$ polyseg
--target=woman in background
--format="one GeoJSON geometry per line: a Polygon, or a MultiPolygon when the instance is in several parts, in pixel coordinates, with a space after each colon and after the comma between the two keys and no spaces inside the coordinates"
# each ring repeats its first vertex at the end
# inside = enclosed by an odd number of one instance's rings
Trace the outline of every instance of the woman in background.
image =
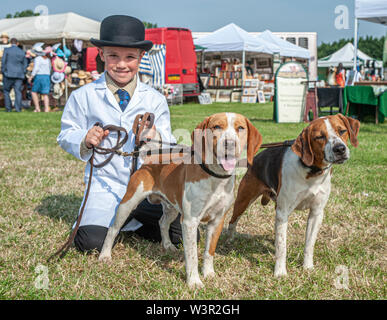
{"type": "Polygon", "coordinates": [[[343,63],[339,63],[338,68],[337,66],[336,77],[336,81],[337,85],[341,87],[345,87],[345,71],[342,64],[343,63]]]}
{"type": "Polygon", "coordinates": [[[34,112],[39,112],[41,111],[39,102],[39,98],[38,94],[41,94],[43,96],[44,108],[44,112],[50,112],[49,99],[48,95],[50,91],[51,79],[50,81],[51,69],[51,48],[49,47],[43,50],[41,46],[34,46],[33,51],[37,56],[34,60],[34,67],[31,76],[28,80],[29,83],[33,82],[31,95],[35,108],[34,112]]]}

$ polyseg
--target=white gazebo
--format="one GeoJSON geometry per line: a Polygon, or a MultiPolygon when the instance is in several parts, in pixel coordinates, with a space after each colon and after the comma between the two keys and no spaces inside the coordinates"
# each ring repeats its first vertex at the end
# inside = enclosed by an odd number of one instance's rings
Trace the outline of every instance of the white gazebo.
{"type": "MultiPolygon", "coordinates": [[[[354,39],[355,57],[357,56],[356,51],[357,53],[358,33],[358,20],[361,20],[387,25],[387,0],[355,0],[355,18],[354,39]]],[[[357,64],[356,58],[353,62],[353,69],[356,70],[357,64]]]]}
{"type": "Polygon", "coordinates": [[[7,32],[9,36],[17,39],[25,44],[31,44],[42,41],[55,43],[53,42],[63,41],[66,39],[77,39],[87,41],[91,38],[99,38],[100,22],[69,12],[70,13],[37,16],[7,19],[0,19],[0,32],[7,32]]]}
{"type": "Polygon", "coordinates": [[[303,48],[293,44],[275,35],[270,31],[266,30],[259,35],[255,37],[260,40],[263,40],[270,43],[275,44],[278,48],[279,46],[279,52],[280,56],[289,57],[294,57],[306,59],[310,59],[310,54],[309,50],[303,48]]]}
{"type": "MultiPolygon", "coordinates": [[[[349,41],[345,46],[328,56],[318,60],[318,67],[323,68],[332,66],[336,66],[341,62],[345,68],[350,68],[353,66],[355,54],[355,50],[353,44],[349,41]]],[[[382,61],[378,61],[359,50],[357,50],[357,59],[363,63],[368,60],[376,61],[376,67],[382,67],[382,61]]]]}
{"type": "MultiPolygon", "coordinates": [[[[205,53],[210,52],[214,53],[219,52],[240,52],[242,55],[242,64],[245,65],[245,60],[246,52],[250,52],[271,55],[280,50],[278,46],[265,40],[256,38],[235,24],[231,23],[205,36],[198,39],[194,39],[194,44],[206,48],[202,51],[205,53]]],[[[245,79],[244,68],[242,68],[242,78],[245,79]]]]}

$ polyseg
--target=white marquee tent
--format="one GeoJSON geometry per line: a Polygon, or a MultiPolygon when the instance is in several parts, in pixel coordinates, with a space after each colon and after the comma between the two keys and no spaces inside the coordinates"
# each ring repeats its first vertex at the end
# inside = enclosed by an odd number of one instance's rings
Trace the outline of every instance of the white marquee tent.
{"type": "MultiPolygon", "coordinates": [[[[323,68],[325,67],[336,66],[340,63],[342,63],[344,67],[352,67],[354,59],[355,54],[354,53],[354,47],[352,43],[348,42],[345,46],[340,49],[332,54],[326,57],[322,58],[318,60],[318,67],[323,68]]],[[[368,60],[375,60],[375,59],[367,55],[361,51],[357,49],[357,58],[363,63],[368,60]]],[[[377,61],[376,67],[381,67],[382,63],[381,61],[377,61]]]]}
{"type": "Polygon", "coordinates": [[[24,43],[34,43],[40,41],[45,41],[52,40],[52,42],[65,39],[77,39],[87,41],[92,37],[98,39],[99,37],[100,22],[70,12],[68,13],[19,18],[5,19],[0,19],[0,32],[7,32],[10,37],[14,37],[23,42],[24,43]]]}
{"type": "Polygon", "coordinates": [[[194,40],[194,44],[204,47],[204,52],[221,52],[244,51],[271,54],[280,50],[276,45],[257,38],[249,34],[249,33],[233,23],[231,23],[208,35],[194,40]]]}
{"type": "MultiPolygon", "coordinates": [[[[280,49],[277,45],[255,37],[249,34],[249,33],[233,23],[231,23],[208,35],[194,40],[194,44],[206,48],[202,51],[206,53],[211,52],[242,52],[242,64],[245,66],[246,52],[259,53],[272,55],[276,52],[279,52],[280,49]]],[[[244,68],[242,78],[245,79],[244,68]]]]}
{"type": "MultiPolygon", "coordinates": [[[[355,0],[355,21],[354,42],[355,52],[357,51],[358,33],[358,20],[361,20],[387,25],[387,0],[355,0]]],[[[356,70],[357,64],[355,59],[353,62],[353,69],[356,70]]]]}
{"type": "Polygon", "coordinates": [[[276,45],[280,48],[280,56],[291,57],[296,57],[300,58],[309,59],[310,58],[310,54],[309,50],[303,48],[293,44],[275,35],[270,31],[266,30],[260,34],[256,37],[257,39],[264,40],[267,42],[272,43],[276,45]]]}

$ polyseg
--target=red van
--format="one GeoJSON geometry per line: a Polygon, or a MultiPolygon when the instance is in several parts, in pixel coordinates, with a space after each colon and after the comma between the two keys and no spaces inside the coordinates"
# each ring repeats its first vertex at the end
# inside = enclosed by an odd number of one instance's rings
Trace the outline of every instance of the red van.
{"type": "Polygon", "coordinates": [[[196,55],[191,32],[190,29],[166,27],[164,28],[154,28],[145,30],[145,39],[151,41],[155,44],[165,44],[166,48],[165,67],[165,82],[171,84],[183,84],[183,96],[198,96],[200,93],[197,75],[197,70],[196,55]]]}

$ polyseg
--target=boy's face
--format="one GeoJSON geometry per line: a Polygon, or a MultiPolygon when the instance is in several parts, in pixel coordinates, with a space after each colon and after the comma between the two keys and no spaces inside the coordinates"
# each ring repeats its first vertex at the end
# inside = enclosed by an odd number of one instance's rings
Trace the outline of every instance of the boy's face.
{"type": "Polygon", "coordinates": [[[136,48],[114,47],[104,47],[99,49],[99,53],[102,61],[105,62],[105,69],[116,83],[123,86],[130,82],[136,74],[138,70],[141,59],[145,53],[143,50],[136,48]]]}

